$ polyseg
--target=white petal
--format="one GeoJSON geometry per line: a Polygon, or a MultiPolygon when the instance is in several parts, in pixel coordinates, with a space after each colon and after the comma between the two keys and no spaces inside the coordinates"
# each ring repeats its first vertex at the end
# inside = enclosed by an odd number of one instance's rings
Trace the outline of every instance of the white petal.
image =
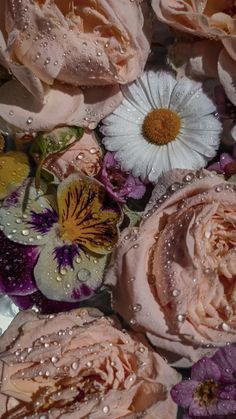
{"type": "Polygon", "coordinates": [[[188,129],[192,131],[203,132],[209,131],[213,131],[219,133],[221,132],[222,128],[222,126],[219,120],[213,115],[205,115],[207,116],[203,116],[200,118],[195,118],[197,117],[183,119],[182,121],[182,125],[183,129],[188,129]]]}
{"type": "Polygon", "coordinates": [[[124,135],[135,135],[140,132],[140,130],[139,126],[135,124],[131,124],[130,122],[122,120],[122,124],[120,117],[116,117],[115,120],[119,120],[119,122],[110,123],[106,125],[102,125],[100,128],[100,132],[101,131],[103,135],[113,137],[124,133],[124,135]]]}
{"type": "Polygon", "coordinates": [[[179,157],[179,163],[177,167],[175,168],[191,169],[196,170],[201,168],[205,166],[207,162],[207,158],[201,154],[195,151],[183,141],[182,141],[178,139],[175,142],[175,149],[176,153],[179,157]]]}
{"type": "Polygon", "coordinates": [[[132,106],[136,108],[142,113],[145,115],[151,111],[152,107],[148,99],[148,97],[145,91],[142,87],[137,81],[133,83],[126,86],[121,86],[122,93],[124,97],[125,98],[123,102],[127,107],[132,106]]]}
{"type": "Polygon", "coordinates": [[[129,145],[133,147],[138,143],[137,140],[137,136],[135,135],[130,135],[129,137],[123,136],[115,136],[111,138],[112,137],[105,137],[102,141],[107,150],[112,151],[116,151],[123,148],[125,146],[129,146],[129,145]]]}

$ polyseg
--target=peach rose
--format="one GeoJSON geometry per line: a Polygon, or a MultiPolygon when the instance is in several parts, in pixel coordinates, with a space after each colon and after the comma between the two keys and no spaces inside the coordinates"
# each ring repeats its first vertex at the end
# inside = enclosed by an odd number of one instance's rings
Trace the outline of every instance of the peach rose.
{"type": "Polygon", "coordinates": [[[201,41],[196,43],[186,44],[180,44],[176,52],[177,56],[180,52],[184,59],[188,58],[190,67],[193,74],[211,76],[218,73],[219,78],[230,100],[236,105],[236,89],[235,85],[236,79],[235,73],[236,63],[236,5],[235,0],[222,0],[218,1],[214,0],[152,0],[153,8],[160,20],[167,23],[175,28],[179,30],[188,32],[194,35],[211,39],[213,41],[201,41]]]}
{"type": "Polygon", "coordinates": [[[44,0],[27,1],[29,0],[2,0],[0,8],[0,63],[12,73],[15,79],[4,84],[0,90],[0,116],[6,122],[23,130],[49,130],[59,124],[95,127],[98,121],[113,110],[121,100],[119,85],[132,81],[142,72],[149,52],[149,35],[151,28],[148,6],[137,1],[123,0],[96,0],[53,0],[49,2],[44,0]]]}
{"type": "Polygon", "coordinates": [[[114,308],[132,325],[143,330],[154,345],[165,350],[194,361],[211,352],[213,347],[219,347],[229,342],[236,342],[236,184],[224,181],[221,177],[206,171],[197,173],[180,170],[176,170],[166,174],[155,188],[150,203],[139,228],[124,231],[114,255],[114,260],[107,274],[106,283],[118,284],[114,291],[114,308]]]}
{"type": "Polygon", "coordinates": [[[43,168],[50,172],[55,176],[57,180],[61,181],[67,177],[71,174],[75,172],[82,172],[88,176],[95,176],[100,172],[101,166],[102,151],[96,139],[95,131],[86,131],[83,136],[79,141],[73,143],[69,148],[62,152],[53,154],[48,157],[45,161],[43,168]]]}
{"type": "Polygon", "coordinates": [[[101,316],[101,312],[94,309],[79,309],[66,313],[61,313],[57,315],[43,316],[32,311],[21,312],[13,321],[11,325],[0,339],[0,373],[1,377],[0,396],[0,417],[13,419],[22,418],[65,418],[116,419],[125,417],[129,418],[142,417],[149,419],[176,419],[176,407],[170,398],[168,391],[169,387],[178,381],[178,374],[168,366],[165,361],[143,342],[138,341],[135,337],[119,329],[113,320],[101,316]]]}

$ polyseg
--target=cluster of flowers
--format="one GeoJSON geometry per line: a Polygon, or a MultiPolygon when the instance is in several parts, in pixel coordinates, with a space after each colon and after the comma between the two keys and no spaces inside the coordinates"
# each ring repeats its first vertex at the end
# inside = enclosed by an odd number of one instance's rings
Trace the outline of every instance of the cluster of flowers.
{"type": "Polygon", "coordinates": [[[1,318],[10,314],[6,304],[20,312],[0,339],[0,417],[13,419],[28,418],[65,418],[116,419],[121,418],[176,419],[178,403],[185,411],[185,418],[236,418],[236,159],[236,31],[236,5],[234,0],[97,0],[1,0],[0,11],[0,306],[1,318]],[[168,363],[177,368],[194,364],[190,379],[180,382],[180,375],[168,363]]]}

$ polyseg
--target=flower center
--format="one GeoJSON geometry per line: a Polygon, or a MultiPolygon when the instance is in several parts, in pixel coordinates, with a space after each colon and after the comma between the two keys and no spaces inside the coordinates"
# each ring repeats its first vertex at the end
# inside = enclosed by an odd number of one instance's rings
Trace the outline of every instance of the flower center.
{"type": "Polygon", "coordinates": [[[198,401],[201,406],[210,404],[215,398],[215,391],[217,387],[218,386],[216,382],[212,380],[205,380],[198,386],[195,392],[195,395],[198,401]]]}
{"type": "Polygon", "coordinates": [[[151,142],[155,144],[161,145],[165,145],[174,140],[175,140],[180,130],[181,124],[180,118],[177,113],[169,109],[165,108],[161,108],[159,109],[155,109],[148,114],[144,120],[143,127],[143,133],[146,138],[151,142]]]}

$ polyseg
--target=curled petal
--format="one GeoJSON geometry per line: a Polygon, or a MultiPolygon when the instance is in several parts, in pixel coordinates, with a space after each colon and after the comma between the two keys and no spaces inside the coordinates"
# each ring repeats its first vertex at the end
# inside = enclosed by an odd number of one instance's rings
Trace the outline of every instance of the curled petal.
{"type": "Polygon", "coordinates": [[[40,104],[18,81],[12,80],[0,87],[0,113],[3,120],[23,131],[27,131],[30,129],[34,131],[48,131],[59,125],[73,125],[94,128],[103,117],[113,111],[122,99],[122,95],[118,86],[109,86],[105,89],[99,87],[82,91],[80,88],[56,85],[50,88],[44,99],[44,104],[40,104]],[[55,113],[55,103],[57,103],[57,108],[55,113]],[[99,102],[96,101],[99,96],[99,102]]]}

